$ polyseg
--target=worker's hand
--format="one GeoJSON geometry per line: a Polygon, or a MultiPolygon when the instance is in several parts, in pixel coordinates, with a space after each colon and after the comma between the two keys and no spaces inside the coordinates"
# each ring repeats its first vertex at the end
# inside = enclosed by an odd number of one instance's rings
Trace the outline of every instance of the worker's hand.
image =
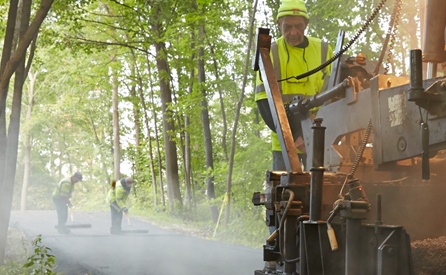
{"type": "Polygon", "coordinates": [[[297,149],[299,149],[300,152],[298,153],[306,153],[306,149],[304,141],[302,137],[300,136],[298,136],[295,141],[295,145],[297,149]]]}
{"type": "Polygon", "coordinates": [[[128,212],[128,208],[127,207],[123,207],[122,209],[123,213],[125,213],[127,216],[128,212]]]}

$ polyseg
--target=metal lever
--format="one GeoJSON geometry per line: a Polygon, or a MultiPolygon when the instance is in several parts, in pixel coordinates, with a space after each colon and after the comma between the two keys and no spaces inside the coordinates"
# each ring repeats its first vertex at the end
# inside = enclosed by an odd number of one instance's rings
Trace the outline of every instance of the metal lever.
{"type": "Polygon", "coordinates": [[[422,153],[422,179],[425,180],[429,180],[430,178],[430,174],[429,153],[429,130],[427,122],[422,122],[421,125],[421,133],[422,153]]]}

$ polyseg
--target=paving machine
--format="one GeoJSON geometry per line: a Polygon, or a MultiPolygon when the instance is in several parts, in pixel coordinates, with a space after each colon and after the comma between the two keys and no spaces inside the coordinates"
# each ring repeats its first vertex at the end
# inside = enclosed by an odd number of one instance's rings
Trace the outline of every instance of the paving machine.
{"type": "Polygon", "coordinates": [[[446,221],[439,213],[446,211],[446,184],[444,179],[446,163],[446,76],[438,76],[437,65],[446,62],[445,42],[446,34],[446,0],[426,0],[423,48],[410,51],[410,77],[397,77],[380,73],[379,64],[364,63],[362,59],[343,56],[343,35],[341,31],[336,49],[329,83],[326,90],[310,98],[295,98],[291,104],[284,106],[270,57],[271,36],[268,29],[258,29],[257,48],[254,60],[254,69],[259,70],[268,96],[268,100],[285,161],[286,171],[266,171],[266,182],[271,188],[271,192],[253,194],[253,204],[266,207],[266,225],[274,229],[264,245],[264,261],[277,261],[274,271],[256,270],[255,274],[330,274],[366,275],[370,274],[409,275],[414,273],[410,241],[446,235],[446,221]],[[293,134],[296,126],[305,143],[305,158],[300,158],[295,149],[293,134]]]}

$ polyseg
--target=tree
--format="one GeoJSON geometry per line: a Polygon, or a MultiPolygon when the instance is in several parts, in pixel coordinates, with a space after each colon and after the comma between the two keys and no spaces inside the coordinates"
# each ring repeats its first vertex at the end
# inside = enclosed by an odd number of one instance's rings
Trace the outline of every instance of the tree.
{"type": "Polygon", "coordinates": [[[225,218],[225,224],[228,224],[230,220],[230,212],[232,185],[233,170],[236,141],[236,137],[237,129],[239,121],[240,113],[245,95],[245,90],[248,78],[248,72],[250,61],[250,52],[253,41],[254,30],[255,16],[257,11],[257,7],[258,1],[256,0],[254,3],[250,19],[251,25],[250,23],[248,38],[249,36],[248,49],[246,54],[246,58],[244,72],[242,88],[236,110],[236,113],[233,126],[232,133],[229,163],[227,179],[226,186],[226,194],[228,197],[228,203],[226,207],[225,218]]]}
{"type": "MultiPolygon", "coordinates": [[[[0,70],[0,178],[0,185],[1,189],[0,196],[0,248],[6,248],[7,229],[9,225],[9,221],[16,168],[21,105],[22,90],[26,75],[25,63],[29,65],[32,61],[33,53],[34,49],[31,49],[27,63],[25,59],[26,52],[32,41],[36,41],[38,32],[43,21],[46,17],[52,5],[53,0],[42,0],[40,7],[30,25],[31,1],[24,1],[23,6],[18,10],[18,0],[11,0],[9,10],[7,25],[7,31],[5,37],[0,70]],[[14,86],[13,102],[11,110],[11,115],[8,133],[6,135],[6,102],[10,79],[15,72],[16,75],[14,86]],[[17,18],[19,18],[19,13],[21,18],[19,22],[20,35],[19,39],[14,37],[14,31],[17,18]],[[15,48],[14,54],[10,55],[13,49],[14,39],[18,40],[17,48],[15,48]]],[[[0,263],[3,263],[5,253],[4,249],[0,249],[0,263]]]]}
{"type": "MultiPolygon", "coordinates": [[[[204,46],[201,42],[198,48],[198,81],[199,89],[202,95],[201,100],[201,118],[203,130],[205,150],[206,168],[207,173],[206,182],[206,190],[207,196],[209,201],[215,199],[214,182],[213,170],[214,168],[213,149],[211,128],[209,114],[207,98],[206,87],[206,73],[204,63],[205,56],[204,51],[204,46]]],[[[205,41],[205,28],[204,21],[200,21],[198,27],[198,41],[205,41]]],[[[218,218],[218,211],[215,205],[211,205],[211,212],[214,223],[216,223],[218,218]]],[[[202,13],[205,11],[205,5],[200,7],[202,13]]]]}
{"type": "MultiPolygon", "coordinates": [[[[25,135],[24,162],[24,172],[21,196],[21,203],[20,210],[22,211],[26,210],[26,203],[30,172],[31,168],[31,160],[30,162],[31,154],[31,140],[32,138],[29,129],[27,129],[24,134],[25,135]]],[[[35,84],[37,76],[37,73],[29,72],[30,83],[28,91],[28,105],[26,115],[26,120],[28,121],[30,120],[34,102],[34,92],[35,84]]]]}
{"type": "Polygon", "coordinates": [[[112,98],[113,106],[113,137],[114,159],[114,179],[116,180],[120,179],[121,175],[120,165],[121,161],[121,155],[120,134],[119,123],[118,100],[118,84],[116,72],[113,72],[112,78],[113,88],[113,94],[112,98]]]}
{"type": "Polygon", "coordinates": [[[170,106],[172,102],[172,92],[169,83],[169,73],[170,71],[166,53],[167,52],[164,40],[164,32],[161,17],[156,15],[161,14],[161,9],[159,2],[155,2],[151,9],[152,17],[154,21],[151,24],[152,31],[156,38],[155,46],[156,56],[156,66],[158,71],[160,94],[162,109],[162,114],[165,156],[166,166],[166,177],[169,202],[169,206],[171,211],[182,207],[182,201],[179,183],[178,164],[178,160],[175,141],[171,136],[175,131],[173,115],[172,110],[170,106]]]}

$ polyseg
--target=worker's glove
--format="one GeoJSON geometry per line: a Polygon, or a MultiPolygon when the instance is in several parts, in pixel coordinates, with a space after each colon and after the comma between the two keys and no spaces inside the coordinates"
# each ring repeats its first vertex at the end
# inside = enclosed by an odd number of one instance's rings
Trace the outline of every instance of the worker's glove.
{"type": "Polygon", "coordinates": [[[128,208],[127,207],[123,207],[122,209],[123,213],[125,213],[127,216],[128,212],[128,208]]]}

